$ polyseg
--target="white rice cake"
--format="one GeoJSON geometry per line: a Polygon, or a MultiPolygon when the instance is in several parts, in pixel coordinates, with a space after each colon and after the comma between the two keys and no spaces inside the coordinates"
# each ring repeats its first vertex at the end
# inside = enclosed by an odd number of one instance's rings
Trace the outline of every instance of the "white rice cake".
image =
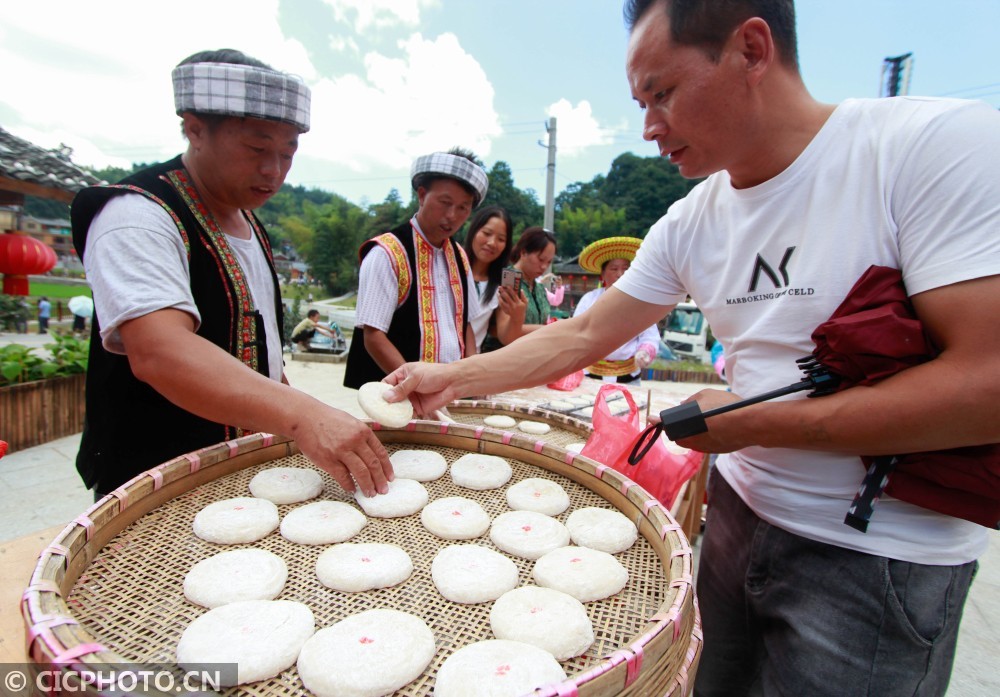
{"type": "Polygon", "coordinates": [[[206,506],[196,514],[193,524],[194,534],[203,540],[219,544],[237,544],[254,542],[262,538],[277,528],[279,523],[279,513],[276,505],[266,499],[251,497],[235,497],[214,502],[206,506]]]}
{"type": "Polygon", "coordinates": [[[389,458],[396,478],[401,478],[424,482],[438,480],[447,470],[448,464],[444,456],[434,450],[410,450],[399,450],[391,454],[389,458]]]}
{"type": "Polygon", "coordinates": [[[450,655],[438,669],[434,689],[434,697],[518,697],[532,693],[536,688],[562,682],[567,678],[565,671],[549,652],[526,643],[506,640],[487,640],[469,644],[450,655]]]}
{"type": "Polygon", "coordinates": [[[524,642],[545,650],[561,661],[581,655],[593,644],[595,637],[592,624],[582,603],[569,595],[553,589],[530,586],[524,586],[507,592],[495,601],[490,612],[490,622],[493,633],[499,639],[524,642]]]}
{"type": "Polygon", "coordinates": [[[377,494],[367,498],[359,488],[353,493],[356,500],[368,516],[382,518],[390,518],[401,517],[413,514],[422,509],[427,503],[429,496],[425,487],[418,481],[407,479],[397,478],[388,483],[388,491],[384,494],[377,494]]]}
{"type": "Polygon", "coordinates": [[[534,560],[555,549],[568,545],[570,541],[569,532],[561,522],[549,516],[531,511],[511,511],[497,516],[492,523],[490,531],[490,539],[501,550],[517,557],[534,560]]]}
{"type": "Polygon", "coordinates": [[[518,585],[518,570],[516,565],[507,557],[491,549],[473,544],[447,546],[440,550],[433,559],[431,567],[432,580],[443,597],[454,602],[465,604],[475,604],[494,600],[518,585]]]}
{"type": "Polygon", "coordinates": [[[183,667],[190,670],[200,670],[207,664],[237,663],[237,679],[234,683],[226,680],[226,671],[221,674],[224,686],[254,682],[274,677],[295,663],[304,644],[315,632],[313,612],[305,605],[298,602],[282,600],[253,600],[230,603],[208,611],[193,621],[184,631],[178,643],[176,661],[183,667]]]}
{"type": "Polygon", "coordinates": [[[362,410],[374,421],[383,426],[393,428],[400,428],[407,425],[413,417],[413,410],[411,402],[407,399],[392,403],[385,401],[383,394],[392,387],[385,382],[369,382],[361,386],[358,391],[358,403],[362,410]]]}
{"type": "Polygon", "coordinates": [[[412,560],[403,548],[393,544],[377,543],[344,543],[333,546],[319,555],[316,564],[316,574],[321,583],[330,588],[344,592],[359,592],[398,585],[409,578],[413,571],[412,560]]]}
{"type": "Polygon", "coordinates": [[[302,502],[316,497],[323,491],[323,483],[321,475],[317,471],[298,467],[273,467],[257,473],[251,480],[249,484],[249,489],[252,495],[256,497],[266,499],[276,504],[288,504],[302,502]]]}
{"type": "Polygon", "coordinates": [[[299,675],[305,687],[317,697],[378,697],[395,692],[418,678],[430,663],[435,653],[435,636],[423,620],[413,615],[392,609],[373,609],[346,618],[317,632],[302,648],[297,665],[299,675]]]}
{"type": "Polygon", "coordinates": [[[448,540],[464,540],[478,538],[489,529],[491,520],[488,514],[479,503],[471,499],[454,496],[436,500],[426,505],[421,512],[421,522],[433,535],[448,540]]]}
{"type": "Polygon", "coordinates": [[[587,507],[572,511],[565,522],[570,533],[572,541],[577,545],[613,554],[617,554],[630,548],[637,539],[638,533],[636,525],[619,511],[595,507],[587,507]]]}
{"type": "Polygon", "coordinates": [[[509,487],[506,491],[506,500],[511,509],[517,510],[532,511],[550,516],[556,516],[565,511],[570,505],[570,498],[564,489],[556,482],[541,478],[527,478],[509,487]]]}
{"type": "Polygon", "coordinates": [[[486,416],[483,420],[485,425],[495,428],[507,429],[515,427],[517,423],[515,419],[509,416],[500,414],[486,416]]]}
{"type": "Polygon", "coordinates": [[[523,432],[535,435],[543,435],[547,433],[551,430],[551,427],[546,423],[535,421],[525,420],[518,423],[518,428],[523,432]]]}
{"type": "Polygon", "coordinates": [[[337,501],[317,501],[294,509],[284,516],[280,525],[280,533],[286,539],[294,543],[313,545],[340,543],[350,539],[364,528],[368,521],[365,515],[349,504],[337,501]]]}
{"type": "Polygon", "coordinates": [[[454,483],[459,486],[474,490],[485,490],[499,488],[508,482],[512,475],[512,468],[506,460],[497,456],[475,453],[468,453],[457,459],[451,466],[451,476],[454,483]]]}
{"type": "Polygon", "coordinates": [[[621,591],[629,580],[629,573],[622,564],[610,554],[585,547],[567,546],[552,551],[536,560],[532,574],[538,585],[561,591],[583,602],[590,602],[612,596],[621,591]]]}
{"type": "Polygon", "coordinates": [[[287,566],[280,557],[265,549],[237,549],[218,553],[200,561],[193,566],[185,576],[183,584],[184,595],[190,602],[211,609],[233,602],[249,600],[271,600],[280,594],[286,582],[288,573],[287,566]]]}

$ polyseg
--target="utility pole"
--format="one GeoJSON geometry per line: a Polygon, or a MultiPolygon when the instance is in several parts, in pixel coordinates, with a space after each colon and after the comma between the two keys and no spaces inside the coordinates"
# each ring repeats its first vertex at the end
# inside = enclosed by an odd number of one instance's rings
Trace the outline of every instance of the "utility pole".
{"type": "Polygon", "coordinates": [[[551,117],[546,123],[546,130],[549,136],[547,148],[548,152],[546,195],[543,224],[545,230],[554,231],[554,197],[555,175],[556,143],[557,123],[556,117],[551,117]]]}
{"type": "Polygon", "coordinates": [[[887,57],[883,61],[880,90],[880,97],[892,97],[908,94],[913,62],[912,52],[895,57],[887,57]]]}

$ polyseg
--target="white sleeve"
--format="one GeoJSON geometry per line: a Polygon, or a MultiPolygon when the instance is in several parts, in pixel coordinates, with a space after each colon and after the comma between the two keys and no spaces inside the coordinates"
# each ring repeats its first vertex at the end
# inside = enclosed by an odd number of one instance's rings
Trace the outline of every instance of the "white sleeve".
{"type": "Polygon", "coordinates": [[[909,295],[958,282],[1000,273],[1000,167],[1000,114],[986,103],[970,101],[935,118],[910,141],[896,144],[903,155],[891,193],[891,212],[898,229],[898,238],[905,284],[909,295]]]}
{"type": "Polygon", "coordinates": [[[573,313],[573,317],[577,317],[587,310],[593,305],[600,294],[599,289],[595,289],[584,294],[580,299],[573,313]]]}
{"type": "Polygon", "coordinates": [[[191,292],[188,260],[182,237],[169,214],[158,205],[140,194],[127,194],[111,198],[94,218],[88,231],[84,261],[86,276],[92,287],[96,314],[100,321],[102,344],[110,353],[126,354],[118,329],[123,323],[162,309],[172,308],[186,312],[194,318],[196,330],[200,324],[200,316],[191,292]]]}
{"type": "Polygon", "coordinates": [[[398,287],[398,278],[387,252],[376,244],[363,259],[359,273],[358,301],[356,308],[356,326],[369,326],[387,333],[397,307],[398,287]]]}

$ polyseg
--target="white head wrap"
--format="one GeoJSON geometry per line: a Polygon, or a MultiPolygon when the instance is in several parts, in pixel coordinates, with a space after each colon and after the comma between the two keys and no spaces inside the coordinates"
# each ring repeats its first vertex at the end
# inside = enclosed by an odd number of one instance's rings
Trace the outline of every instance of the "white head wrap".
{"type": "Polygon", "coordinates": [[[488,179],[485,171],[479,166],[464,157],[440,152],[418,157],[413,163],[411,169],[411,182],[420,174],[431,174],[440,175],[457,179],[469,185],[476,193],[474,205],[478,206],[485,197],[488,190],[488,179]]]}
{"type": "Polygon", "coordinates": [[[178,115],[186,111],[278,121],[294,125],[303,133],[309,131],[311,94],[309,88],[297,77],[274,70],[241,64],[203,62],[179,65],[172,72],[175,108],[178,115]]]}

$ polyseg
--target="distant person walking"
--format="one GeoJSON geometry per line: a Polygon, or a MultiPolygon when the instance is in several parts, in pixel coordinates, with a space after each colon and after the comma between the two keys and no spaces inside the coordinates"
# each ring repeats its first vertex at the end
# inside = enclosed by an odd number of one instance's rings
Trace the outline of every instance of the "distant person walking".
{"type": "Polygon", "coordinates": [[[39,301],[37,306],[38,314],[39,334],[47,334],[48,332],[49,321],[51,316],[51,304],[45,295],[39,301]]]}

